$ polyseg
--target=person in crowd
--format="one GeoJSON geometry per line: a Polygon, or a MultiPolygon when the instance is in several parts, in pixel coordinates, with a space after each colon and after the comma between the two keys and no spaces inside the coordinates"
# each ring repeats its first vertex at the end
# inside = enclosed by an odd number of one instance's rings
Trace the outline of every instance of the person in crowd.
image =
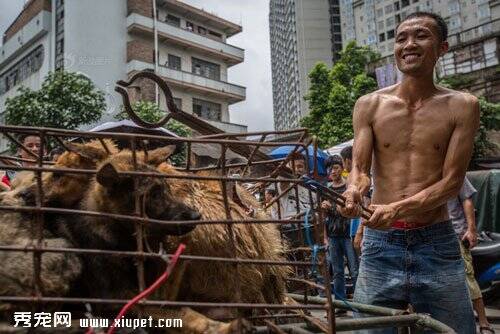
{"type": "MultiPolygon", "coordinates": [[[[264,205],[268,205],[277,195],[276,189],[268,188],[265,190],[264,197],[264,205]]],[[[274,219],[278,219],[277,204],[277,203],[272,204],[269,209],[270,211],[271,217],[274,219]]]]}
{"type": "Polygon", "coordinates": [[[487,318],[480,288],[475,278],[472,257],[470,250],[477,245],[477,233],[475,219],[475,212],[473,200],[476,190],[466,176],[459,194],[447,202],[448,212],[449,216],[456,234],[460,241],[460,248],[465,267],[466,280],[472,302],[473,308],[477,313],[479,324],[481,334],[491,333],[495,333],[489,323],[487,318]]]}
{"type": "MultiPolygon", "coordinates": [[[[358,254],[360,251],[360,247],[362,239],[363,230],[364,228],[361,224],[361,217],[356,217],[351,219],[350,226],[350,236],[353,241],[353,245],[358,254]]],[[[352,169],[352,145],[350,145],[345,147],[341,150],[340,154],[342,158],[343,172],[342,176],[348,181],[348,176],[352,169]]],[[[370,204],[370,191],[363,197],[363,202],[366,207],[370,204]]]]}
{"type": "MultiPolygon", "coordinates": [[[[24,146],[27,150],[18,147],[18,156],[22,160],[17,164],[24,167],[32,167],[37,165],[36,158],[38,156],[41,144],[40,137],[35,135],[24,135],[19,138],[19,140],[24,146]],[[31,152],[32,154],[28,153],[31,152]]],[[[6,190],[10,189],[12,181],[16,175],[16,171],[7,170],[2,174],[0,181],[2,184],[0,189],[6,190]]]]}
{"type": "MultiPolygon", "coordinates": [[[[350,219],[343,216],[338,212],[336,206],[329,201],[323,201],[320,206],[325,212],[327,218],[325,226],[325,242],[328,246],[329,254],[329,261],[332,267],[334,288],[333,289],[335,297],[339,299],[346,299],[344,263],[345,258],[347,261],[353,284],[355,287],[358,271],[358,264],[356,255],[350,237],[350,219]]],[[[330,176],[330,181],[328,185],[331,189],[339,193],[343,193],[346,189],[346,185],[345,181],[342,177],[343,164],[341,159],[334,159],[331,161],[330,176]]]]}

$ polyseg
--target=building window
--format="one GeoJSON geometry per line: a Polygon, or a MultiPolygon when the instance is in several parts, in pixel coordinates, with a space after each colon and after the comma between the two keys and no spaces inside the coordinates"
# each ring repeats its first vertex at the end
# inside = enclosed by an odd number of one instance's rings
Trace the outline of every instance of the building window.
{"type": "Polygon", "coordinates": [[[387,17],[386,24],[387,28],[393,27],[394,26],[394,22],[395,22],[393,17],[389,17],[388,19],[387,17]]]}
{"type": "Polygon", "coordinates": [[[0,76],[0,96],[8,91],[13,87],[26,79],[31,75],[36,72],[40,69],[43,63],[44,57],[44,48],[42,44],[33,51],[27,55],[15,64],[0,76]]]}
{"type": "Polygon", "coordinates": [[[165,21],[166,23],[179,27],[181,22],[180,18],[170,14],[167,14],[165,21]]]}
{"type": "Polygon", "coordinates": [[[368,38],[368,45],[371,45],[377,43],[377,40],[376,35],[369,35],[368,38]]]}
{"type": "Polygon", "coordinates": [[[400,14],[396,14],[395,16],[395,20],[396,24],[399,24],[401,21],[401,16],[400,14]]]}
{"type": "Polygon", "coordinates": [[[206,35],[207,31],[206,28],[199,26],[198,27],[198,33],[202,35],[206,35]]]}
{"type": "Polygon", "coordinates": [[[193,32],[194,30],[194,24],[192,22],[186,21],[186,29],[189,31],[193,32]]]}
{"type": "Polygon", "coordinates": [[[400,10],[400,6],[399,1],[398,1],[394,3],[394,9],[395,11],[399,11],[400,10]]]}
{"type": "Polygon", "coordinates": [[[451,15],[459,13],[460,9],[459,2],[457,1],[453,1],[448,4],[449,14],[451,15]]]}
{"type": "Polygon", "coordinates": [[[484,4],[479,6],[478,17],[480,19],[489,18],[490,16],[490,9],[489,4],[484,4]]]}
{"type": "Polygon", "coordinates": [[[410,5],[410,0],[402,0],[401,3],[402,8],[406,7],[410,5]]]}
{"type": "Polygon", "coordinates": [[[383,30],[384,28],[384,23],[383,21],[379,21],[378,24],[378,30],[383,30]]]}
{"type": "Polygon", "coordinates": [[[383,10],[384,9],[381,8],[377,9],[377,15],[378,17],[382,17],[383,15],[383,10]]]}
{"type": "Polygon", "coordinates": [[[212,79],[216,80],[220,80],[220,65],[192,57],[192,73],[212,79]]]}
{"type": "Polygon", "coordinates": [[[211,102],[193,98],[193,113],[202,118],[215,121],[221,121],[222,117],[221,116],[221,104],[211,102]]]}
{"type": "Polygon", "coordinates": [[[385,40],[385,33],[381,33],[380,35],[379,33],[379,42],[384,42],[385,40]]]}
{"type": "Polygon", "coordinates": [[[388,4],[385,8],[385,14],[389,14],[393,12],[393,6],[391,3],[389,6],[388,4]]]}
{"type": "Polygon", "coordinates": [[[173,54],[168,54],[168,60],[166,66],[173,69],[177,70],[181,70],[181,59],[179,56],[171,55],[173,54]]]}
{"type": "Polygon", "coordinates": [[[450,19],[449,23],[450,29],[456,29],[460,27],[461,25],[461,23],[460,16],[455,16],[451,18],[450,19]]]}
{"type": "Polygon", "coordinates": [[[390,40],[388,39],[393,39],[394,37],[394,30],[391,30],[387,31],[387,39],[390,40]]]}
{"type": "Polygon", "coordinates": [[[418,3],[420,1],[418,0],[413,0],[413,3],[418,3]]]}

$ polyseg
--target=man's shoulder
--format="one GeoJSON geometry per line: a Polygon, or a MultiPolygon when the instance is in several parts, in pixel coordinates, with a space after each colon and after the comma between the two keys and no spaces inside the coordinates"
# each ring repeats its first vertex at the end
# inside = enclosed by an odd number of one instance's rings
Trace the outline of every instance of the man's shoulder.
{"type": "Polygon", "coordinates": [[[452,113],[455,120],[464,124],[472,122],[479,117],[479,103],[477,97],[469,93],[461,91],[454,90],[449,88],[442,87],[438,87],[439,91],[439,95],[444,99],[444,103],[448,106],[448,108],[452,113]]]}
{"type": "Polygon", "coordinates": [[[459,103],[474,104],[478,103],[478,98],[475,96],[469,93],[462,91],[455,90],[453,89],[440,86],[437,86],[439,93],[440,96],[447,99],[452,103],[459,103]]]}
{"type": "Polygon", "coordinates": [[[373,103],[378,104],[380,101],[385,100],[396,99],[395,88],[396,90],[397,85],[391,85],[393,86],[386,87],[367,94],[362,96],[357,100],[357,104],[366,105],[375,104],[373,103]]]}

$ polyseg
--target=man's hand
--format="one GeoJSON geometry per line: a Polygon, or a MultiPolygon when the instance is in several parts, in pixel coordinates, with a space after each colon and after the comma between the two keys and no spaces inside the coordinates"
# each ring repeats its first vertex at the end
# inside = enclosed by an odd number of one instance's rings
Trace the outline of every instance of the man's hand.
{"type": "Polygon", "coordinates": [[[361,209],[362,201],[361,195],[358,189],[353,187],[349,187],[343,194],[345,198],[345,207],[337,206],[337,209],[343,217],[352,218],[360,217],[362,212],[362,207],[361,209]]]}
{"type": "Polygon", "coordinates": [[[390,204],[385,205],[370,205],[370,209],[374,211],[369,220],[364,223],[364,225],[374,229],[386,229],[390,228],[392,224],[397,217],[397,211],[395,207],[390,204]]]}
{"type": "Polygon", "coordinates": [[[326,200],[321,203],[321,209],[328,210],[332,209],[332,204],[328,201],[326,200]]]}
{"type": "Polygon", "coordinates": [[[354,238],[353,243],[354,248],[358,254],[361,254],[361,246],[363,237],[363,233],[356,233],[354,238]]]}
{"type": "Polygon", "coordinates": [[[468,240],[469,244],[469,249],[470,249],[474,248],[477,244],[478,240],[477,239],[477,234],[475,230],[467,229],[467,230],[463,237],[462,236],[462,241],[467,240],[468,240]]]}

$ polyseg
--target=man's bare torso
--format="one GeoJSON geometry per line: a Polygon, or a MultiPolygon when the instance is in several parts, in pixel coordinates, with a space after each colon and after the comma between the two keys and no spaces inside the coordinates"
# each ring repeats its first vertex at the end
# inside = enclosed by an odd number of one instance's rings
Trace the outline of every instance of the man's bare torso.
{"type": "MultiPolygon", "coordinates": [[[[373,175],[374,187],[373,204],[386,204],[402,200],[419,192],[440,180],[449,142],[455,126],[456,114],[462,112],[468,107],[467,100],[467,94],[439,87],[435,95],[411,106],[396,95],[397,86],[392,86],[376,92],[368,96],[372,121],[371,125],[374,137],[373,146],[373,175]]],[[[442,205],[432,210],[404,218],[404,221],[425,225],[448,219],[446,205],[442,205]]]]}

